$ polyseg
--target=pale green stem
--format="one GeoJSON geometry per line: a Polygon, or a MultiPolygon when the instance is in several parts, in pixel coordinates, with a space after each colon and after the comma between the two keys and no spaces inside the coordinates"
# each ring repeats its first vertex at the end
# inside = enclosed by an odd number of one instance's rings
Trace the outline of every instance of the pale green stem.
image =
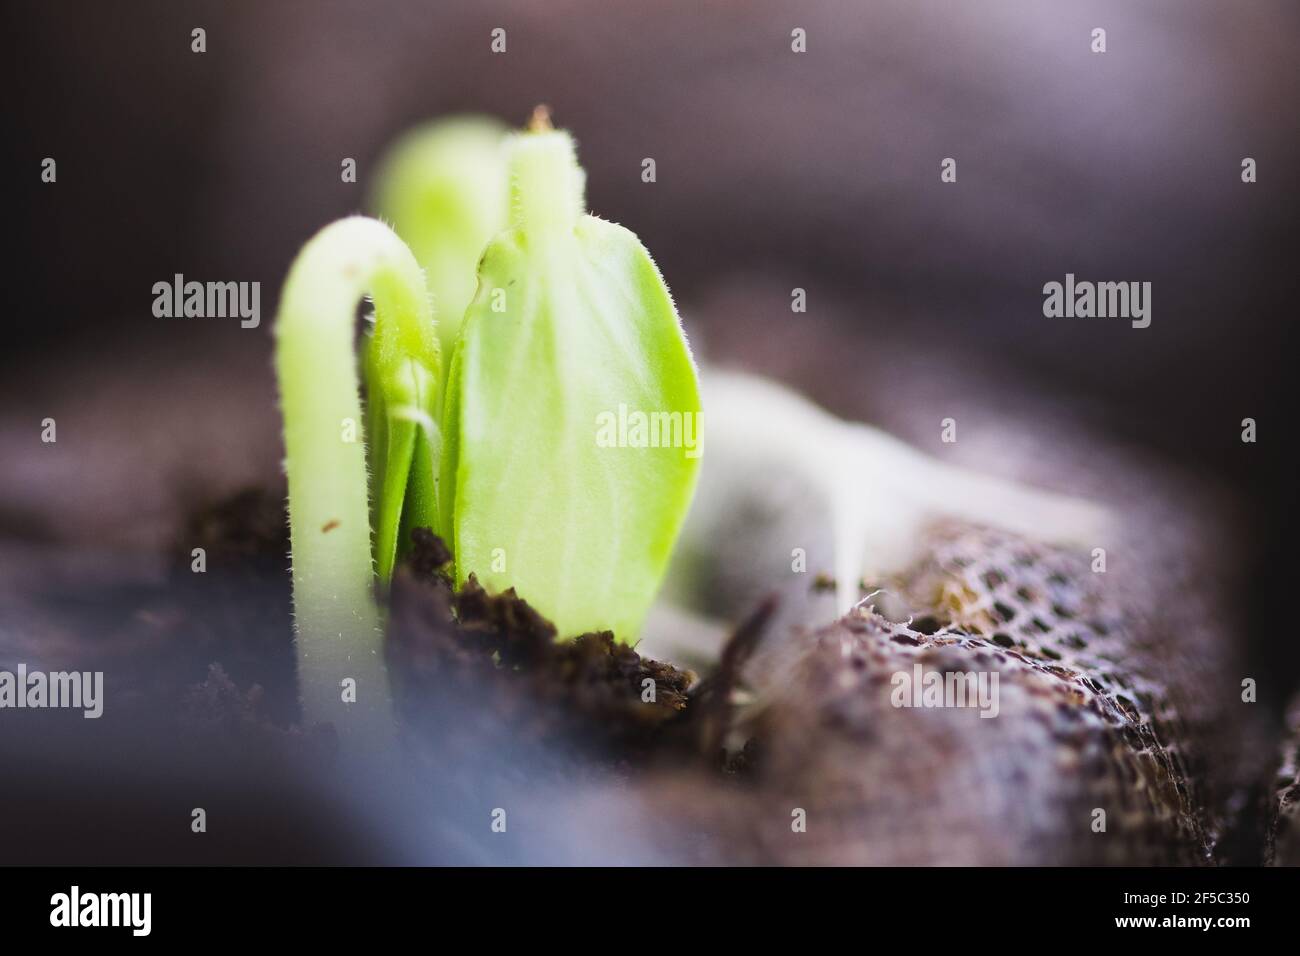
{"type": "Polygon", "coordinates": [[[552,236],[557,232],[569,232],[584,212],[585,173],[577,161],[573,140],[566,132],[552,130],[546,125],[536,124],[530,131],[514,135],[510,141],[510,164],[512,225],[526,236],[552,236]]]}
{"type": "MultiPolygon", "coordinates": [[[[393,732],[392,705],[383,658],[381,617],[375,602],[364,434],[354,345],[356,304],[369,293],[375,303],[376,325],[367,364],[377,372],[370,389],[381,392],[386,411],[415,394],[439,361],[431,311],[421,270],[408,249],[389,228],[374,220],[354,216],[325,227],[302,249],[285,282],[276,329],[276,364],[284,419],[299,676],[304,725],[333,722],[346,749],[350,742],[384,742],[393,732]],[[355,703],[345,701],[345,681],[355,680],[355,703]]],[[[391,453],[395,438],[390,431],[385,443],[391,453]]]]}

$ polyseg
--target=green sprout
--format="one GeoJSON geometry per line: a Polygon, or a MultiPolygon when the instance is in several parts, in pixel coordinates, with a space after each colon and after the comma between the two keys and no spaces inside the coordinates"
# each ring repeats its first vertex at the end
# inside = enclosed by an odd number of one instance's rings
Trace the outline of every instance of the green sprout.
{"type": "Polygon", "coordinates": [[[514,587],[566,636],[608,629],[621,641],[633,642],[663,577],[694,490],[700,457],[700,404],[696,372],[671,297],[654,262],[632,231],[584,214],[584,178],[569,134],[551,129],[547,115],[539,110],[529,131],[511,137],[511,227],[490,242],[479,265],[478,292],[466,313],[448,374],[441,487],[441,527],[450,538],[458,582],[473,572],[490,591],[514,587]]]}
{"type": "Polygon", "coordinates": [[[539,111],[530,131],[506,138],[488,121],[460,120],[418,135],[396,151],[378,193],[380,207],[404,236],[377,221],[356,216],[327,226],[302,249],[285,282],[277,325],[276,364],[284,412],[298,658],[304,719],[387,737],[393,720],[382,656],[382,617],[373,593],[389,579],[413,528],[430,527],[450,542],[458,584],[473,574],[491,591],[516,588],[567,637],[599,629],[633,642],[657,590],[693,495],[702,450],[697,376],[673,303],[657,268],[633,232],[584,214],[584,178],[571,138],[539,111]],[[369,293],[375,319],[359,363],[353,347],[355,307],[369,293]],[[442,335],[460,328],[444,386],[430,291],[439,307],[442,335]],[[355,680],[355,704],[371,721],[342,720],[347,678],[355,680]],[[367,385],[363,428],[357,365],[367,385]]]}
{"type": "Polygon", "coordinates": [[[374,722],[391,721],[389,693],[383,664],[381,622],[373,596],[376,566],[382,579],[391,574],[401,522],[432,523],[438,509],[431,461],[436,457],[440,359],[432,312],[422,272],[406,245],[383,223],[355,216],[327,226],[306,244],[292,266],[284,286],[276,327],[276,364],[284,421],[297,645],[304,717],[309,722],[333,721],[342,733],[359,721],[340,719],[349,703],[374,722]],[[366,350],[369,426],[363,429],[354,341],[356,304],[368,293],[375,305],[374,329],[366,350]],[[367,430],[375,491],[373,551],[367,477],[367,430]],[[427,472],[417,466],[428,458],[427,472]]]}

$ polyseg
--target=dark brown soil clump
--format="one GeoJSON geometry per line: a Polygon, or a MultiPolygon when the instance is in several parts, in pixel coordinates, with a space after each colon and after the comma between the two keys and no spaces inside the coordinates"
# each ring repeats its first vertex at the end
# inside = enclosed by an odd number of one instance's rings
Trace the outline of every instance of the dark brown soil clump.
{"type": "Polygon", "coordinates": [[[644,658],[606,632],[582,634],[572,641],[558,641],[554,626],[511,589],[493,596],[484,590],[473,575],[455,592],[447,572],[451,554],[440,539],[427,530],[417,529],[411,553],[395,574],[390,595],[388,662],[400,713],[408,728],[425,737],[466,731],[510,738],[511,746],[543,742],[593,753],[617,765],[643,758],[683,725],[695,674],[644,658]],[[452,728],[445,720],[449,706],[460,711],[452,728]]]}

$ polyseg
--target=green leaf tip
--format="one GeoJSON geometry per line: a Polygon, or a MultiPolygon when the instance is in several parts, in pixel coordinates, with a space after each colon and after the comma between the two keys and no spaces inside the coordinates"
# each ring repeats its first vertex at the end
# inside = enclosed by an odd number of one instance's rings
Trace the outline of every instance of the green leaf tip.
{"type": "Polygon", "coordinates": [[[570,135],[542,126],[510,138],[511,227],[489,243],[480,263],[477,294],[467,310],[447,380],[440,526],[450,531],[459,581],[474,573],[490,591],[512,587],[555,623],[562,637],[609,629],[621,641],[633,642],[658,587],[693,494],[702,452],[698,379],[675,308],[660,273],[634,233],[584,214],[584,179],[570,135]]]}

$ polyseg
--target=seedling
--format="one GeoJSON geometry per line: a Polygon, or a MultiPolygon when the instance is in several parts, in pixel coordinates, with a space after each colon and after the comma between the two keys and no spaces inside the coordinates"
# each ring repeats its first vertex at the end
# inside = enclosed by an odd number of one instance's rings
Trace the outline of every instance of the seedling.
{"type": "Polygon", "coordinates": [[[357,707],[384,735],[391,717],[381,653],[383,623],[373,598],[376,581],[387,582],[411,528],[430,526],[452,544],[458,583],[475,574],[490,591],[514,587],[568,637],[600,629],[632,642],[659,586],[693,494],[701,451],[697,375],[667,288],[645,249],[629,230],[584,214],[584,180],[571,138],[538,113],[530,131],[510,137],[497,195],[489,165],[467,164],[466,156],[497,157],[487,126],[470,126],[399,151],[380,201],[430,259],[429,281],[454,310],[443,327],[456,328],[455,311],[481,252],[477,290],[465,314],[443,390],[437,333],[421,268],[408,246],[386,225],[359,216],[328,226],[305,246],[286,279],[277,326],[277,364],[285,423],[295,606],[304,719],[352,729],[362,722],[342,719],[340,684],[355,679],[357,707]],[[362,362],[368,393],[363,427],[353,344],[355,306],[369,292],[376,309],[362,362]],[[508,185],[510,225],[482,249],[485,232],[502,213],[508,185]]]}

